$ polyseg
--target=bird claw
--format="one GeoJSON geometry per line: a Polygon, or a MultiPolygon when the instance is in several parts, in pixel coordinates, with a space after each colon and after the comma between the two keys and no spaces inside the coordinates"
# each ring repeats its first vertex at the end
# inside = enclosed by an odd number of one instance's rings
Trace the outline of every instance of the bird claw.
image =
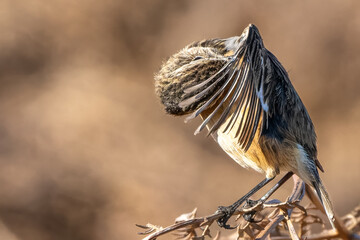
{"type": "Polygon", "coordinates": [[[252,207],[258,204],[259,200],[255,201],[257,200],[247,199],[246,198],[246,203],[244,207],[252,207]]]}
{"type": "Polygon", "coordinates": [[[228,224],[227,223],[227,222],[231,217],[235,211],[237,209],[234,209],[230,206],[226,207],[222,206],[219,206],[217,211],[215,212],[218,213],[223,213],[224,215],[224,216],[218,219],[217,222],[220,227],[227,229],[234,229],[238,227],[239,226],[232,227],[228,224]]]}
{"type": "Polygon", "coordinates": [[[257,223],[262,221],[260,220],[255,220],[255,216],[257,212],[257,206],[264,202],[260,201],[262,200],[256,200],[246,199],[246,204],[244,205],[244,209],[249,208],[254,208],[254,210],[243,214],[243,218],[248,222],[253,223],[257,223]]]}

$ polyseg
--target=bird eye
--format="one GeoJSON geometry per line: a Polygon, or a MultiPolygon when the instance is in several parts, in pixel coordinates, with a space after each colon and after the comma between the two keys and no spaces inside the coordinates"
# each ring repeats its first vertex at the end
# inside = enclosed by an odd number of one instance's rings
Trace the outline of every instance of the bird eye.
{"type": "Polygon", "coordinates": [[[203,58],[201,56],[197,56],[193,59],[194,61],[199,60],[203,58]]]}

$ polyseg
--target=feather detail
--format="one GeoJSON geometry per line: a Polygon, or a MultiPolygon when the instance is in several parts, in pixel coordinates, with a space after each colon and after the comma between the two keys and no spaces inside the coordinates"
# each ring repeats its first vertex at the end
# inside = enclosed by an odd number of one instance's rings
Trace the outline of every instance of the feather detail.
{"type": "Polygon", "coordinates": [[[332,228],[336,229],[334,223],[335,218],[334,217],[334,212],[333,207],[328,194],[324,186],[321,181],[321,180],[313,182],[312,183],[321,202],[325,210],[325,212],[327,216],[332,227],[332,228]]]}
{"type": "Polygon", "coordinates": [[[261,43],[255,40],[252,44],[246,45],[240,45],[234,55],[228,59],[230,59],[219,71],[209,78],[185,90],[186,94],[192,96],[182,100],[179,104],[179,107],[186,107],[192,104],[198,99],[214,90],[217,84],[222,84],[214,94],[200,107],[184,120],[187,122],[195,118],[214,104],[217,106],[207,115],[194,134],[198,134],[208,125],[209,130],[207,136],[216,132],[222,124],[227,123],[223,132],[230,132],[235,128],[235,135],[242,150],[246,152],[250,146],[254,138],[263,110],[264,103],[263,95],[259,94],[261,90],[256,86],[263,86],[262,81],[264,73],[263,60],[258,57],[262,55],[261,43]],[[261,66],[259,72],[255,72],[255,66],[261,66]],[[240,116],[241,118],[240,122],[235,124],[240,116]],[[225,81],[220,81],[225,77],[225,81]],[[205,87],[202,91],[200,89],[205,87]],[[211,120],[212,124],[209,124],[211,120]]]}

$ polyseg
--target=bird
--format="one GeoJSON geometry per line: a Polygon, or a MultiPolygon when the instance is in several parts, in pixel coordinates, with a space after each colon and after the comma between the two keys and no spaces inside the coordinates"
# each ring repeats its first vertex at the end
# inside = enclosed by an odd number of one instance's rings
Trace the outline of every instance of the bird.
{"type": "Polygon", "coordinates": [[[301,179],[315,191],[321,202],[332,227],[334,228],[334,213],[333,206],[325,187],[320,178],[318,170],[324,171],[317,157],[316,133],[311,119],[308,112],[291,82],[288,73],[276,57],[265,47],[258,28],[253,24],[249,24],[243,31],[241,35],[228,38],[220,38],[208,39],[191,43],[173,55],[164,62],[154,77],[155,92],[163,105],[165,112],[171,115],[180,116],[186,115],[185,123],[200,116],[202,121],[194,134],[200,133],[204,128],[208,128],[208,133],[229,156],[244,168],[249,168],[261,173],[265,174],[265,179],[232,205],[226,207],[220,206],[218,210],[225,215],[217,221],[220,226],[226,228],[232,228],[226,223],[238,207],[252,195],[271,181],[282,172],[286,172],[285,176],[258,201],[263,201],[294,174],[298,175],[301,179]]]}

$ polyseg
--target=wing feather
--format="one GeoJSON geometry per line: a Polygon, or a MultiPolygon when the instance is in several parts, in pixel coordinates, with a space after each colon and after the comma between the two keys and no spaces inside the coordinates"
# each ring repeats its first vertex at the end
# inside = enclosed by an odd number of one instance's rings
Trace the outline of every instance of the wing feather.
{"type": "MultiPolygon", "coordinates": [[[[224,103],[228,98],[232,92],[234,88],[238,82],[238,79],[234,79],[236,80],[233,80],[229,90],[228,90],[226,94],[222,99],[221,101],[215,109],[203,122],[194,133],[195,135],[199,133],[209,122],[212,118],[218,111],[224,103]]],[[[233,78],[236,71],[232,71],[232,73],[229,79],[231,79],[233,78]]],[[[209,131],[209,135],[210,134],[216,130],[211,130],[213,131],[209,131]]]]}
{"type": "Polygon", "coordinates": [[[208,135],[216,132],[222,125],[226,123],[223,133],[232,131],[236,132],[234,136],[237,140],[242,150],[246,152],[250,146],[253,140],[260,122],[261,117],[264,111],[261,104],[261,100],[259,94],[261,83],[264,73],[264,67],[254,69],[254,65],[259,64],[261,54],[258,53],[261,49],[256,43],[252,46],[245,46],[239,49],[229,61],[214,75],[202,82],[194,86],[187,88],[184,92],[191,96],[183,100],[179,105],[181,107],[186,107],[210,91],[214,91],[212,97],[208,100],[184,121],[188,121],[195,118],[205,110],[213,103],[217,104],[215,108],[203,121],[200,126],[196,129],[195,134],[197,134],[201,131],[208,125],[209,129],[208,135]],[[215,92],[214,89],[218,84],[222,84],[215,92]],[[210,120],[213,120],[214,124],[209,125],[210,120]],[[221,115],[218,110],[222,109],[221,115]],[[261,72],[253,72],[257,70],[261,72]]]}
{"type": "Polygon", "coordinates": [[[235,112],[235,114],[233,114],[229,122],[223,131],[223,133],[224,133],[231,130],[236,122],[237,119],[240,113],[239,109],[240,110],[242,105],[241,103],[244,98],[244,90],[245,86],[248,86],[246,81],[243,79],[246,75],[249,69],[247,64],[247,66],[244,66],[242,71],[241,72],[242,76],[241,77],[241,88],[237,94],[233,99],[235,103],[235,99],[236,100],[239,102],[236,107],[235,112]]]}
{"type": "Polygon", "coordinates": [[[240,77],[243,72],[244,71],[238,71],[236,76],[236,80],[233,80],[237,82],[236,87],[234,94],[234,95],[231,100],[227,107],[224,109],[222,114],[221,115],[221,116],[211,128],[210,127],[209,133],[208,135],[213,132],[215,132],[226,119],[229,113],[233,106],[236,101],[238,95],[241,91],[241,87],[243,86],[244,81],[239,80],[240,77]]]}

